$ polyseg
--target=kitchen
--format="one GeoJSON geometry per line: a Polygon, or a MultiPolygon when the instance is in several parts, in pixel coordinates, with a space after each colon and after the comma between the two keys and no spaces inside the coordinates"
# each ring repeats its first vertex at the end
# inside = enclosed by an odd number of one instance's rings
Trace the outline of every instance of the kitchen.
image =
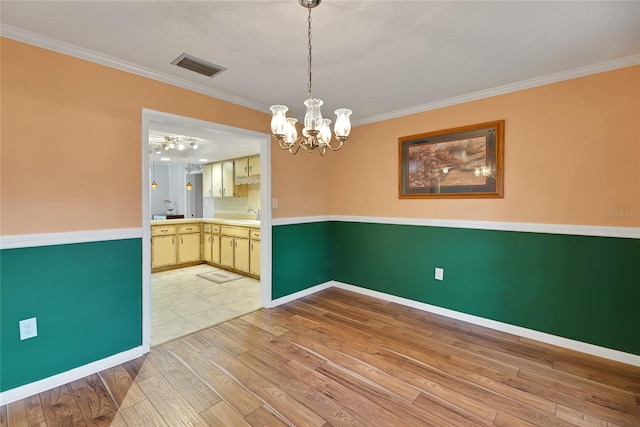
{"type": "Polygon", "coordinates": [[[151,345],[154,346],[257,309],[260,305],[260,234],[261,220],[260,141],[251,137],[235,135],[207,128],[177,128],[173,126],[155,124],[149,131],[149,166],[151,229],[151,345]]]}

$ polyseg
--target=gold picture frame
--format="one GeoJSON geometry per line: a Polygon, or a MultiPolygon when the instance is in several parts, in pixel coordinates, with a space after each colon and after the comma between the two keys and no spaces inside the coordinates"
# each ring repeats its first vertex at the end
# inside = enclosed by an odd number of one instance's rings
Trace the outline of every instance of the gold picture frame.
{"type": "Polygon", "coordinates": [[[500,120],[415,135],[400,137],[398,141],[399,151],[399,199],[432,198],[504,198],[504,120],[500,120]]]}

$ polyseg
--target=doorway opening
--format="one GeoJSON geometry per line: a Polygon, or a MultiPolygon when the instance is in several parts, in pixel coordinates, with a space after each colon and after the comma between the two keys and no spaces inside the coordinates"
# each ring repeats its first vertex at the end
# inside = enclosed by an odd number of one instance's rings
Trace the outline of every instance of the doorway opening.
{"type": "MultiPolygon", "coordinates": [[[[259,228],[261,244],[257,245],[261,261],[259,269],[259,307],[268,307],[271,302],[271,210],[270,135],[248,130],[167,113],[144,109],[142,115],[142,196],[143,252],[142,263],[143,346],[147,352],[156,343],[152,341],[152,311],[157,315],[159,308],[152,309],[152,299],[153,295],[151,265],[151,227],[153,216],[163,216],[154,212],[160,208],[152,202],[151,192],[159,190],[161,184],[158,172],[160,162],[167,164],[182,164],[183,170],[188,168],[192,171],[182,173],[183,179],[192,185],[192,190],[182,191],[186,187],[182,181],[179,185],[180,191],[173,191],[175,201],[171,197],[165,198],[172,204],[165,210],[174,209],[187,219],[197,219],[199,214],[206,219],[211,212],[208,198],[201,197],[207,185],[202,181],[204,173],[193,166],[206,164],[200,159],[205,158],[207,163],[242,157],[251,153],[241,151],[243,147],[255,143],[259,149],[260,180],[258,190],[251,195],[253,203],[261,206],[252,206],[260,211],[260,221],[259,228]],[[153,157],[150,152],[150,135],[173,134],[190,136],[199,140],[211,140],[217,142],[216,147],[208,152],[205,157],[183,159],[184,155],[176,153],[178,160],[164,162],[153,157]],[[152,191],[151,181],[157,182],[158,186],[152,191]]],[[[200,279],[205,269],[216,269],[205,263],[187,267],[191,269],[179,272],[200,279]]],[[[244,207],[240,201],[230,200],[220,204],[227,208],[235,205],[244,207]]],[[[244,285],[249,289],[252,285],[238,281],[238,285],[244,285]]],[[[182,280],[188,280],[188,276],[183,276],[182,280]]],[[[207,152],[201,149],[198,154],[207,152]]],[[[165,283],[164,288],[171,287],[165,283]]]]}

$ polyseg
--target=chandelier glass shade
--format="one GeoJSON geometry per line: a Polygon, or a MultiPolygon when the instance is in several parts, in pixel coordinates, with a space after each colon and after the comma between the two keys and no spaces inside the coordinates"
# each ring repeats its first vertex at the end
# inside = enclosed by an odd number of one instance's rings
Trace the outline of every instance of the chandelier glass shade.
{"type": "Polygon", "coordinates": [[[336,119],[334,126],[334,137],[331,132],[331,120],[322,117],[321,108],[324,103],[321,99],[312,98],[312,55],[311,32],[311,9],[319,5],[322,0],[298,0],[302,6],[308,8],[308,97],[304,102],[306,109],[301,137],[298,133],[296,126],[298,119],[286,117],[288,107],[283,105],[274,105],[270,107],[272,113],[271,126],[272,135],[278,141],[279,147],[295,155],[301,147],[310,154],[317,148],[320,154],[324,155],[327,149],[338,151],[349,136],[351,128],[350,120],[351,110],[342,108],[335,111],[336,119]]]}

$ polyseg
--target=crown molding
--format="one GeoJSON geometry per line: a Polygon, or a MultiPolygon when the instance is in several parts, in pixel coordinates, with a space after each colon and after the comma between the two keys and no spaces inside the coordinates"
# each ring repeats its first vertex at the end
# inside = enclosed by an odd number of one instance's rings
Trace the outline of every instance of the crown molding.
{"type": "Polygon", "coordinates": [[[155,80],[195,92],[256,110],[265,112],[269,111],[268,106],[240,97],[180,78],[162,73],[124,61],[102,53],[71,44],[7,25],[2,25],[0,29],[0,35],[4,37],[85,60],[112,68],[155,80]]]}
{"type": "MultiPolygon", "coordinates": [[[[268,112],[268,106],[195,83],[146,68],[91,50],[7,25],[1,25],[0,30],[1,36],[96,63],[189,90],[259,111],[268,112]]],[[[352,121],[353,126],[382,121],[446,107],[491,97],[598,73],[640,64],[640,54],[630,56],[531,79],[459,96],[359,119],[352,121]]]]}
{"type": "Polygon", "coordinates": [[[550,84],[581,77],[626,67],[640,64],[640,54],[639,54],[574,69],[551,74],[497,87],[476,92],[420,105],[383,114],[368,117],[353,121],[353,125],[355,126],[392,119],[413,114],[424,112],[482,99],[550,84]]]}

